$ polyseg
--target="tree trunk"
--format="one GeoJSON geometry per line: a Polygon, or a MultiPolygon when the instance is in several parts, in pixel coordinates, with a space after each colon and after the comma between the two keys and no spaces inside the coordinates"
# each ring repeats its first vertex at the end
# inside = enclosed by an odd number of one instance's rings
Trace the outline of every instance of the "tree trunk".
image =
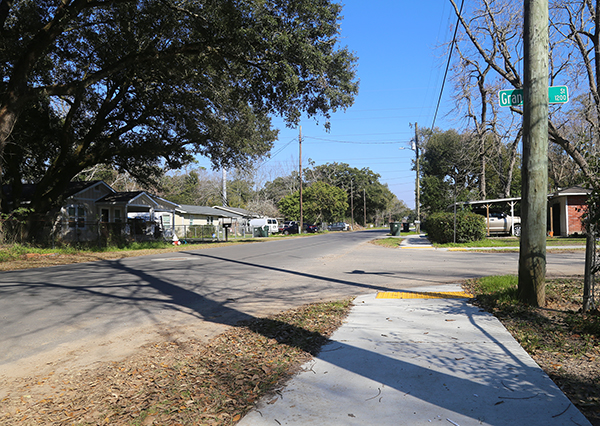
{"type": "MultiPolygon", "coordinates": [[[[0,158],[4,158],[3,157],[4,150],[8,139],[16,122],[18,116],[16,112],[4,104],[0,110],[0,158]]],[[[2,183],[1,179],[3,175],[3,164],[0,160],[0,186],[2,183]]]]}
{"type": "Polygon", "coordinates": [[[594,266],[595,254],[595,242],[594,235],[591,230],[591,226],[588,225],[588,229],[586,233],[586,247],[585,266],[584,277],[583,300],[582,310],[584,314],[586,312],[593,308],[593,299],[592,293],[594,274],[592,270],[594,266]]]}
{"type": "MultiPolygon", "coordinates": [[[[486,199],[487,198],[486,175],[486,165],[487,161],[486,160],[485,149],[482,145],[480,148],[480,162],[481,166],[480,177],[480,190],[482,198],[482,199],[486,199]]],[[[482,144],[483,146],[483,141],[482,144]]]]}

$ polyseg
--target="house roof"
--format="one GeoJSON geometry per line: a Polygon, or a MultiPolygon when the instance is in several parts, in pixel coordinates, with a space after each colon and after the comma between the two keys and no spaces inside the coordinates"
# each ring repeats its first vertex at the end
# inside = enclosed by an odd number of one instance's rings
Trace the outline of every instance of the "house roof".
{"type": "Polygon", "coordinates": [[[585,195],[589,195],[591,192],[591,190],[580,186],[572,186],[570,187],[564,188],[560,188],[554,193],[550,195],[553,197],[566,196],[585,195]]]}
{"type": "Polygon", "coordinates": [[[67,198],[72,196],[87,189],[97,185],[103,185],[110,190],[114,192],[114,190],[107,184],[103,181],[99,180],[95,180],[93,181],[80,181],[70,182],[68,187],[65,193],[65,197],[67,198]]]}
{"type": "Polygon", "coordinates": [[[207,206],[200,206],[188,205],[180,204],[176,210],[183,213],[202,215],[206,216],[225,217],[239,217],[239,216],[228,212],[211,207],[207,206]]]}
{"type": "MultiPolygon", "coordinates": [[[[69,182],[66,190],[64,194],[65,199],[73,196],[80,192],[97,185],[103,185],[110,190],[114,192],[112,188],[103,181],[99,180],[95,180],[93,181],[79,181],[69,182]]],[[[23,184],[21,191],[21,200],[26,203],[30,202],[39,184],[23,184]]],[[[5,197],[9,202],[13,201],[14,190],[13,185],[2,185],[2,191],[5,197]]]]}
{"type": "MultiPolygon", "coordinates": [[[[167,206],[166,208],[173,209],[177,208],[177,204],[153,195],[143,191],[128,191],[126,192],[116,192],[112,194],[109,194],[96,201],[97,204],[115,204],[136,205],[138,200],[142,200],[144,198],[150,200],[154,209],[163,209],[167,206]]],[[[139,205],[148,205],[147,201],[143,200],[139,205]]]]}
{"type": "MultiPolygon", "coordinates": [[[[143,191],[131,191],[129,192],[116,192],[112,194],[109,194],[96,201],[98,203],[121,204],[129,204],[137,198],[146,193],[143,191]]],[[[150,196],[147,197],[151,198],[150,196]]]]}
{"type": "Polygon", "coordinates": [[[214,206],[215,209],[217,209],[237,215],[237,217],[252,218],[259,218],[260,216],[254,213],[249,211],[242,208],[236,208],[221,206],[214,206]]]}

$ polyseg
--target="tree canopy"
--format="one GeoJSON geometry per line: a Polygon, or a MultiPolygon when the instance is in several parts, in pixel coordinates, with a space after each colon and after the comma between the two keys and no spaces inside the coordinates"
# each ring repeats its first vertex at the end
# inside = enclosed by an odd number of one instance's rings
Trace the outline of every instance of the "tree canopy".
{"type": "MultiPolygon", "coordinates": [[[[314,223],[324,221],[330,222],[343,219],[345,213],[348,205],[346,193],[341,189],[321,181],[312,184],[303,191],[303,218],[308,222],[314,223]]],[[[299,201],[300,199],[299,190],[293,194],[287,196],[280,200],[279,205],[280,212],[287,218],[299,221],[300,217],[299,201]]]]}
{"type": "Polygon", "coordinates": [[[281,114],[289,125],[297,124],[301,114],[329,117],[330,112],[350,106],[358,88],[355,73],[356,58],[338,43],[341,6],[333,1],[259,0],[221,1],[197,0],[35,0],[0,0],[0,63],[2,78],[0,85],[0,167],[2,183],[17,187],[23,181],[39,183],[32,207],[42,214],[57,205],[66,186],[78,173],[100,163],[127,172],[140,182],[151,182],[164,168],[175,169],[187,164],[198,154],[210,158],[214,167],[242,167],[267,154],[278,132],[271,128],[270,114],[281,114]]]}
{"type": "Polygon", "coordinates": [[[424,212],[428,214],[445,210],[456,201],[470,201],[482,199],[506,198],[520,196],[520,167],[510,161],[512,147],[497,143],[491,134],[483,137],[483,146],[478,135],[470,132],[460,133],[455,130],[446,131],[423,129],[424,142],[421,147],[423,152],[420,163],[421,202],[424,212]],[[478,154],[483,147],[486,154],[486,161],[482,162],[478,154]],[[486,194],[481,193],[482,179],[485,179],[486,194]]]}
{"type": "Polygon", "coordinates": [[[359,217],[361,224],[364,220],[366,206],[366,213],[367,219],[375,217],[378,213],[388,209],[397,200],[395,195],[391,192],[387,186],[379,182],[380,175],[367,168],[358,169],[347,164],[334,162],[312,167],[305,172],[305,179],[310,184],[313,182],[324,182],[337,187],[345,191],[348,196],[348,205],[345,215],[348,218],[354,216],[359,217]]]}

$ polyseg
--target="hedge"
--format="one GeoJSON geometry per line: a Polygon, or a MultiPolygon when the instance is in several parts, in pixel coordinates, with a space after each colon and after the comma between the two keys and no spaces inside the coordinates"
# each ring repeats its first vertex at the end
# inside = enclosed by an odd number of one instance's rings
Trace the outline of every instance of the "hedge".
{"type": "MultiPolygon", "coordinates": [[[[485,219],[483,216],[470,212],[461,211],[456,213],[456,243],[462,243],[480,240],[486,237],[486,230],[485,219]]],[[[432,242],[441,244],[454,242],[454,213],[447,213],[435,213],[427,218],[424,224],[428,237],[432,242]]]]}

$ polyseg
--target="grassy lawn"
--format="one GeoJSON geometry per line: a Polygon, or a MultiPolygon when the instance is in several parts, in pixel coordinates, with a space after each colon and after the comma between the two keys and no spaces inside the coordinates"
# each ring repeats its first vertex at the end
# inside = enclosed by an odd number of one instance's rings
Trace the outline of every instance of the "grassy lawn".
{"type": "Polygon", "coordinates": [[[556,279],[547,280],[546,289],[546,308],[535,308],[523,305],[517,299],[517,276],[497,276],[468,281],[465,285],[466,289],[476,296],[475,303],[496,316],[504,325],[521,345],[544,370],[594,426],[600,424],[600,354],[600,312],[596,310],[585,314],[581,313],[583,281],[578,278],[556,279]]]}
{"type": "Polygon", "coordinates": [[[384,238],[373,240],[370,242],[373,244],[385,247],[392,248],[397,248],[400,244],[402,240],[396,237],[390,237],[388,238],[384,238]]]}
{"type": "Polygon", "coordinates": [[[52,248],[40,248],[32,246],[18,244],[0,245],[0,270],[7,270],[24,269],[67,264],[103,260],[109,260],[163,253],[191,250],[196,250],[214,247],[256,242],[265,239],[249,239],[231,239],[227,242],[208,242],[189,244],[184,244],[176,246],[169,242],[160,241],[152,242],[135,242],[121,246],[96,247],[74,246],[67,246],[52,248]]]}
{"type": "MultiPolygon", "coordinates": [[[[432,244],[437,248],[487,248],[491,247],[500,248],[514,248],[518,249],[519,245],[519,239],[516,237],[499,237],[495,238],[488,238],[478,241],[463,243],[432,244]]],[[[549,237],[547,240],[547,247],[574,246],[580,246],[585,249],[585,238],[581,238],[573,237],[569,238],[565,237],[549,237]]],[[[402,240],[397,237],[389,237],[373,241],[374,244],[380,245],[386,247],[395,248],[399,246],[402,240]]],[[[402,236],[417,235],[416,233],[410,233],[408,234],[402,234],[402,236]]]]}
{"type": "MultiPolygon", "coordinates": [[[[488,238],[478,241],[463,243],[458,243],[434,244],[435,247],[445,248],[462,247],[476,248],[479,247],[519,247],[520,242],[517,237],[499,237],[495,238],[488,238]]],[[[569,237],[547,237],[547,246],[571,246],[575,245],[585,247],[586,242],[585,238],[569,237]]]]}

